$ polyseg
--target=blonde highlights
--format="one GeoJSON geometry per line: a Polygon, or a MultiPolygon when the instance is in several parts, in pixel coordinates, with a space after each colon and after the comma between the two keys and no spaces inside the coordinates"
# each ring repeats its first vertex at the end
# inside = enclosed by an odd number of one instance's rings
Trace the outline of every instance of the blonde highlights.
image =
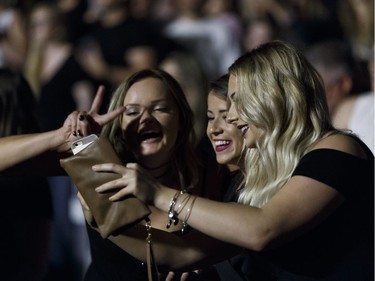
{"type": "Polygon", "coordinates": [[[311,145],[329,131],[333,129],[330,122],[323,85],[317,72],[305,58],[293,47],[279,41],[274,41],[260,46],[239,58],[229,69],[230,74],[235,76],[237,81],[236,106],[242,120],[259,128],[262,133],[257,139],[256,148],[250,149],[246,154],[245,160],[246,174],[246,185],[239,197],[239,202],[259,207],[263,206],[289,179],[302,156],[310,149],[311,145]]]}

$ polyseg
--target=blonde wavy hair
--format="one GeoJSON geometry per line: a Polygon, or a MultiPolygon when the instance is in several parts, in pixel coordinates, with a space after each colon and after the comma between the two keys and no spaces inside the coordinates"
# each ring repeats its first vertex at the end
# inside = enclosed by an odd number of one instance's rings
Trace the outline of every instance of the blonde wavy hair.
{"type": "Polygon", "coordinates": [[[229,69],[229,73],[236,77],[237,88],[235,105],[238,111],[240,119],[247,123],[255,126],[261,130],[262,134],[257,138],[256,147],[248,150],[245,157],[246,184],[238,199],[239,203],[260,207],[267,203],[272,196],[288,181],[302,156],[310,150],[312,145],[328,133],[334,131],[330,121],[323,84],[320,76],[310,63],[293,47],[281,41],[273,41],[262,45],[238,58],[229,69]]]}

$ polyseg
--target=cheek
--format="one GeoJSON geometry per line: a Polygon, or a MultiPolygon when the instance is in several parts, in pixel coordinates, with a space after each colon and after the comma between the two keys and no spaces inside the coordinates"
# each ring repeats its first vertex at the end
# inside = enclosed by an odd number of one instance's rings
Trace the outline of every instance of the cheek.
{"type": "Polygon", "coordinates": [[[259,139],[259,135],[261,134],[261,131],[257,128],[254,126],[250,126],[245,136],[245,140],[246,144],[249,148],[254,148],[255,146],[256,141],[259,139]]]}
{"type": "Polygon", "coordinates": [[[208,124],[207,123],[206,130],[206,134],[210,139],[211,133],[210,135],[211,126],[208,124]]]}
{"type": "Polygon", "coordinates": [[[233,125],[231,124],[226,124],[225,129],[226,127],[226,131],[231,137],[232,135],[232,138],[237,140],[238,139],[242,139],[242,137],[239,130],[233,125]]]}

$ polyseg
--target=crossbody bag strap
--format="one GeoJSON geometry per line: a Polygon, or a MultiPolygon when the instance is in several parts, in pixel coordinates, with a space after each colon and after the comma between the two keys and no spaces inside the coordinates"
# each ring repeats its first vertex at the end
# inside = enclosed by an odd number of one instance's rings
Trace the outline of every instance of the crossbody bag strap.
{"type": "Polygon", "coordinates": [[[146,226],[147,234],[146,241],[147,261],[148,281],[159,281],[159,276],[156,262],[154,256],[152,244],[151,224],[151,221],[147,216],[146,221],[146,226]]]}

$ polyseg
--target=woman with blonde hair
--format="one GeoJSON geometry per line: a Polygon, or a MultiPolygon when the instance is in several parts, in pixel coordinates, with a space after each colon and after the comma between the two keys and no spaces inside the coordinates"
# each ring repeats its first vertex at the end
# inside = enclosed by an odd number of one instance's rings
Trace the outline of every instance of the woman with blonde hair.
{"type": "MultiPolygon", "coordinates": [[[[240,130],[247,147],[245,185],[239,196],[238,203],[226,203],[209,200],[186,193],[178,195],[176,191],[160,184],[145,183],[144,173],[135,165],[122,170],[122,180],[105,184],[97,188],[98,193],[115,189],[121,189],[111,200],[119,200],[124,196],[132,194],[211,237],[242,247],[250,258],[253,265],[241,273],[249,280],[373,280],[374,252],[374,156],[362,141],[354,135],[336,129],[331,125],[322,82],[317,72],[298,50],[285,42],[275,41],[264,44],[240,57],[229,69],[230,76],[228,93],[230,104],[227,120],[240,130]],[[172,206],[179,206],[183,201],[185,206],[177,211],[172,206]]],[[[111,165],[104,164],[92,167],[96,171],[113,171],[111,165]]],[[[169,261],[171,266],[177,263],[170,252],[169,261]]]]}

